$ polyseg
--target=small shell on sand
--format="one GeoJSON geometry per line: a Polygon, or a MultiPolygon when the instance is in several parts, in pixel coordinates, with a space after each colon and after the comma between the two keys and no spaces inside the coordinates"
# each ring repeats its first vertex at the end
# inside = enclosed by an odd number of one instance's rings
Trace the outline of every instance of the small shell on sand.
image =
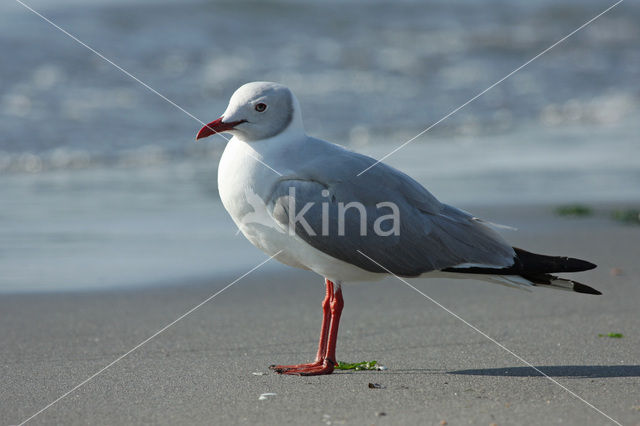
{"type": "Polygon", "coordinates": [[[265,400],[269,397],[278,395],[275,393],[264,393],[260,395],[258,399],[261,400],[265,400]]]}

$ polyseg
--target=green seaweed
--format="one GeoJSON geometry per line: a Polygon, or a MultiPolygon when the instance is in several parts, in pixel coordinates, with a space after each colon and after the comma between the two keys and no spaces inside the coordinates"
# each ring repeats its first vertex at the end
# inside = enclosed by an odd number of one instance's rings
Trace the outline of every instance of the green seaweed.
{"type": "Polygon", "coordinates": [[[577,204],[572,204],[570,205],[559,206],[555,209],[555,213],[560,216],[565,216],[584,217],[589,216],[593,214],[593,210],[589,207],[585,205],[577,204]]]}
{"type": "Polygon", "coordinates": [[[635,224],[640,224],[640,210],[631,208],[627,209],[614,210],[611,215],[614,220],[626,223],[635,224]]]}
{"type": "Polygon", "coordinates": [[[377,370],[377,361],[366,361],[362,362],[350,363],[339,361],[335,367],[335,369],[342,370],[377,370]]]}
{"type": "Polygon", "coordinates": [[[598,334],[598,337],[602,337],[617,338],[622,338],[624,337],[622,333],[617,333],[611,332],[607,334],[598,334]]]}

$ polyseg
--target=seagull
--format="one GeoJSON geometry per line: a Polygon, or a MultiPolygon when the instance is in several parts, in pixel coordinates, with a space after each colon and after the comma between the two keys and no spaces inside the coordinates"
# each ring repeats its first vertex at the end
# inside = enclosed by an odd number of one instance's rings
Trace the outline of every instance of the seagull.
{"type": "Polygon", "coordinates": [[[218,171],[218,185],[222,203],[244,236],[259,249],[286,265],[312,271],[325,278],[326,291],[322,306],[323,317],[317,354],[314,362],[291,365],[271,365],[276,373],[302,376],[331,374],[336,366],[336,347],[340,317],[344,304],[341,285],[346,282],[378,280],[390,275],[402,277],[445,277],[474,278],[518,288],[538,286],[597,295],[599,291],[571,279],[556,277],[553,273],[578,272],[596,268],[595,263],[573,258],[537,254],[509,245],[495,229],[500,226],[476,217],[465,211],[441,202],[418,182],[395,168],[335,144],[308,136],[304,128],[299,102],[288,87],[273,82],[250,82],[236,90],[222,116],[203,127],[196,135],[197,140],[222,132],[232,134],[221,158],[218,171]]]}

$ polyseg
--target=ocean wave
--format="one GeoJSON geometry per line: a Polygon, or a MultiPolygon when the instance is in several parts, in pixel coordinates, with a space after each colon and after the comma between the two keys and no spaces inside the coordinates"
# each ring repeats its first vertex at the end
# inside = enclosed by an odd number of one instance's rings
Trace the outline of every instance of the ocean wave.
{"type": "Polygon", "coordinates": [[[183,150],[170,150],[158,145],[146,145],[138,148],[112,153],[97,153],[84,150],[61,148],[57,148],[50,151],[38,153],[31,152],[13,153],[0,151],[0,174],[17,174],[22,173],[33,174],[61,170],[82,170],[107,167],[112,168],[128,168],[160,166],[181,161],[197,159],[201,160],[210,158],[214,167],[224,147],[212,144],[194,144],[183,150]]]}

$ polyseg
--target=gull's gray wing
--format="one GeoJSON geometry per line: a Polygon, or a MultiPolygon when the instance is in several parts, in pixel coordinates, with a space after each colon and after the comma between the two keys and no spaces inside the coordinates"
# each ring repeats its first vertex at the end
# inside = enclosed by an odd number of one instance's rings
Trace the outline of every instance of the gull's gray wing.
{"type": "Polygon", "coordinates": [[[358,249],[395,274],[403,276],[416,276],[426,272],[465,264],[504,267],[513,265],[515,252],[497,233],[469,214],[440,202],[416,181],[393,168],[380,164],[357,178],[356,173],[365,168],[373,159],[341,149],[332,149],[335,156],[314,166],[313,162],[304,166],[304,173],[297,173],[295,178],[283,178],[274,185],[266,202],[268,211],[286,229],[292,224],[295,234],[320,251],[371,272],[386,272],[382,268],[361,255],[358,249]],[[397,206],[397,228],[394,228],[393,209],[388,203],[397,206]],[[326,170],[326,164],[331,164],[331,171],[326,170]],[[348,203],[355,203],[363,207],[356,207],[348,203]]]}

